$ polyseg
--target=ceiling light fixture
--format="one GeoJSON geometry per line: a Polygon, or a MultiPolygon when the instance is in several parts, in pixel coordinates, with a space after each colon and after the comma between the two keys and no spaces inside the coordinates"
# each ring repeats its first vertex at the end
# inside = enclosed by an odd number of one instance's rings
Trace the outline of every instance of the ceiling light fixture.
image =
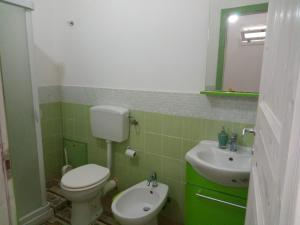
{"type": "Polygon", "coordinates": [[[233,14],[228,17],[228,22],[230,23],[234,23],[238,21],[239,17],[237,14],[233,14]]]}

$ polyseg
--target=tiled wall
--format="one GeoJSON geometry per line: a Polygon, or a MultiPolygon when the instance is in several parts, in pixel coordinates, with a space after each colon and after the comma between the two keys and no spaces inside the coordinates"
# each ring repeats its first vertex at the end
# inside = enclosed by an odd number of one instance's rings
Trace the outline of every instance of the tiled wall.
{"type": "Polygon", "coordinates": [[[59,102],[54,103],[40,104],[41,120],[42,132],[42,136],[44,155],[46,178],[48,180],[59,177],[61,173],[61,169],[63,164],[63,148],[62,139],[63,135],[62,130],[62,118],[61,103],[59,102]]]}
{"type": "MultiPolygon", "coordinates": [[[[183,221],[183,215],[184,196],[185,176],[185,163],[184,156],[187,151],[201,140],[216,140],[217,134],[223,125],[230,132],[234,132],[241,133],[242,128],[247,127],[251,127],[254,125],[204,119],[138,111],[131,111],[131,115],[139,122],[139,127],[131,126],[129,139],[123,143],[113,143],[113,175],[119,179],[119,184],[120,190],[125,189],[134,184],[148,177],[151,171],[156,171],[158,175],[159,180],[169,185],[171,201],[169,206],[162,212],[176,221],[183,221]],[[129,145],[137,151],[137,157],[133,159],[128,159],[124,154],[125,149],[129,145]]],[[[97,139],[91,136],[89,117],[89,106],[85,105],[68,103],[42,104],[43,118],[43,130],[45,141],[50,137],[51,149],[48,142],[44,142],[46,165],[47,174],[51,174],[55,175],[59,171],[62,159],[62,154],[61,139],[61,131],[59,126],[51,127],[55,124],[62,123],[62,133],[63,137],[74,140],[84,142],[88,144],[88,159],[89,163],[95,163],[106,166],[106,145],[104,140],[97,139]],[[61,107],[62,118],[57,113],[61,107]],[[50,118],[45,118],[46,114],[50,118]],[[50,112],[44,112],[48,109],[50,112]],[[57,131],[57,135],[53,134],[57,131]],[[53,153],[50,153],[52,148],[53,153]]],[[[253,142],[250,136],[245,139],[239,138],[240,145],[249,145],[253,142]]]]}

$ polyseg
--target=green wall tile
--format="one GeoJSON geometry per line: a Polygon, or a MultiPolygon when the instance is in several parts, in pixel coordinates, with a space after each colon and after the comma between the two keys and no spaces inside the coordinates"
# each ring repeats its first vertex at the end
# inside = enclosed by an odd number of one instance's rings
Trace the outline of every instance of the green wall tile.
{"type": "Polygon", "coordinates": [[[64,163],[63,158],[63,154],[62,131],[62,105],[59,101],[55,103],[43,104],[40,105],[41,115],[42,143],[43,143],[46,180],[50,180],[54,178],[59,178],[61,175],[61,169],[64,163]]]}
{"type": "Polygon", "coordinates": [[[217,140],[218,136],[218,134],[221,130],[224,125],[224,122],[222,121],[209,120],[205,120],[205,127],[206,129],[205,138],[209,140],[217,140]]]}
{"type": "Polygon", "coordinates": [[[199,143],[199,141],[196,141],[187,139],[183,139],[181,145],[181,159],[185,160],[185,156],[187,152],[199,143]]]}
{"type": "Polygon", "coordinates": [[[136,160],[132,159],[127,159],[127,176],[128,182],[128,186],[131,186],[140,182],[145,179],[144,175],[144,171],[140,169],[141,167],[140,162],[142,162],[141,157],[140,159],[141,153],[139,157],[138,155],[136,160]],[[128,176],[129,175],[130,173],[130,176],[128,176]]]}
{"type": "Polygon", "coordinates": [[[205,125],[202,119],[197,118],[193,118],[185,117],[182,120],[182,137],[186,139],[197,140],[199,140],[202,135],[203,137],[203,133],[205,130],[204,125],[205,125]]]}
{"type": "MultiPolygon", "coordinates": [[[[113,161],[118,163],[113,164],[113,169],[115,165],[125,167],[127,166],[127,162],[128,158],[127,159],[123,151],[113,151],[113,161]]],[[[141,156],[139,154],[138,159],[139,161],[141,157],[141,156]]]]}
{"type": "Polygon", "coordinates": [[[88,142],[88,162],[98,164],[102,166],[106,166],[107,151],[106,150],[106,144],[104,140],[102,140],[91,137],[88,142]]]}
{"type": "Polygon", "coordinates": [[[142,169],[144,174],[144,179],[147,179],[150,174],[155,171],[157,173],[158,177],[158,179],[161,179],[163,176],[162,170],[163,158],[158,155],[156,155],[149,153],[145,153],[144,157],[141,164],[142,165],[142,169]]]}
{"type": "Polygon", "coordinates": [[[181,149],[181,138],[170,137],[168,136],[163,136],[163,155],[166,156],[177,159],[181,159],[182,158],[181,149]]]}
{"type": "Polygon", "coordinates": [[[128,173],[127,168],[126,166],[114,165],[113,166],[113,176],[115,176],[117,178],[118,182],[118,189],[121,190],[119,191],[124,190],[129,187],[128,181],[127,176],[128,178],[128,173]]]}
{"type": "Polygon", "coordinates": [[[183,181],[184,175],[184,168],[185,164],[183,161],[169,158],[163,158],[163,177],[166,178],[178,181],[179,182],[183,181]]]}
{"type": "Polygon", "coordinates": [[[162,133],[165,135],[176,137],[182,137],[182,133],[183,117],[168,115],[163,115],[162,129],[162,133]]]}
{"type": "MultiPolygon", "coordinates": [[[[135,133],[144,133],[145,131],[145,113],[141,111],[132,110],[130,113],[131,119],[132,120],[134,119],[138,121],[138,126],[136,127],[132,125],[130,128],[131,130],[129,131],[133,132],[135,129],[135,133]]],[[[150,130],[151,132],[151,129],[150,130]]]]}
{"type": "Polygon", "coordinates": [[[169,188],[169,192],[170,202],[167,203],[167,206],[161,213],[172,221],[176,224],[181,222],[184,221],[184,199],[185,187],[185,183],[184,183],[166,178],[163,178],[162,182],[168,184],[169,188]]]}
{"type": "Polygon", "coordinates": [[[72,118],[63,118],[63,136],[71,139],[71,138],[75,137],[75,128],[74,119],[72,118]]]}
{"type": "Polygon", "coordinates": [[[74,116],[73,108],[75,104],[67,103],[62,103],[62,114],[63,118],[73,118],[74,116]]]}
{"type": "Polygon", "coordinates": [[[152,113],[146,112],[144,113],[145,127],[145,131],[148,132],[159,133],[159,135],[162,131],[162,127],[163,115],[162,115],[158,113],[152,113]]]}
{"type": "Polygon", "coordinates": [[[153,153],[161,155],[162,153],[162,136],[157,134],[147,133],[146,132],[145,139],[145,151],[151,153],[153,153]]]}
{"type": "Polygon", "coordinates": [[[143,151],[144,149],[145,151],[145,134],[142,132],[140,132],[136,131],[134,127],[131,127],[130,132],[129,138],[129,142],[128,142],[131,148],[143,151]]]}

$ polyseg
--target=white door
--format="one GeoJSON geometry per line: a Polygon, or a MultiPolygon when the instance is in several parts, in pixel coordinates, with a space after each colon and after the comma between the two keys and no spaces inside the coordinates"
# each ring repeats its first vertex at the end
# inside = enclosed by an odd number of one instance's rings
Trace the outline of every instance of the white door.
{"type": "Polygon", "coordinates": [[[265,48],[260,91],[261,95],[259,99],[256,127],[256,135],[254,147],[255,152],[253,162],[250,182],[246,220],[246,225],[296,225],[296,207],[297,203],[300,174],[300,74],[300,0],[272,0],[269,2],[268,25],[268,36],[265,44],[265,48]]]}

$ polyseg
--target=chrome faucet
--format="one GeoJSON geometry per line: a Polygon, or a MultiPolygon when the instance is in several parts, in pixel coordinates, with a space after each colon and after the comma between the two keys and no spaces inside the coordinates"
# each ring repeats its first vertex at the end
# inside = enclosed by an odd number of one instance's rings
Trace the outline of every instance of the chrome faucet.
{"type": "Polygon", "coordinates": [[[243,136],[244,136],[248,133],[253,134],[255,137],[256,132],[255,132],[254,128],[243,128],[242,135],[243,136]]]}
{"type": "Polygon", "coordinates": [[[229,140],[229,150],[235,152],[237,151],[237,137],[238,137],[236,133],[233,133],[229,140]]]}
{"type": "Polygon", "coordinates": [[[158,185],[157,179],[157,175],[156,172],[153,172],[147,180],[147,186],[151,186],[150,185],[152,182],[152,187],[157,187],[158,185]]]}
{"type": "MultiPolygon", "coordinates": [[[[243,138],[245,136],[247,135],[245,134],[253,134],[254,137],[256,134],[256,132],[254,128],[243,128],[242,133],[243,138]]],[[[254,153],[254,149],[252,146],[251,152],[252,156],[254,153]]]]}

